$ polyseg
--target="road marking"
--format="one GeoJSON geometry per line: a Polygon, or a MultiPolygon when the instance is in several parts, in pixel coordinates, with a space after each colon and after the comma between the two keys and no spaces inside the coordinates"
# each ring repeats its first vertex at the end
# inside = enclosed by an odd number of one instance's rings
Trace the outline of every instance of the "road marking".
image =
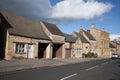
{"type": "Polygon", "coordinates": [[[88,71],[95,68],[100,67],[97,65],[92,67],[91,67],[85,70],[88,71]]]}
{"type": "Polygon", "coordinates": [[[78,73],[76,73],[65,77],[59,80],[64,80],[72,77],[78,75],[78,73]]]}
{"type": "Polygon", "coordinates": [[[105,62],[100,65],[104,65],[108,63],[109,62],[105,62]]]}

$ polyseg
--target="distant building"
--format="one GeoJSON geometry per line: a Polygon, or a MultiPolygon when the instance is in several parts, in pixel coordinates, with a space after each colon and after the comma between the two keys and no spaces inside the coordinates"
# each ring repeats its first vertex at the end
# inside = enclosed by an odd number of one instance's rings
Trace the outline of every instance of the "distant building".
{"type": "Polygon", "coordinates": [[[112,41],[111,44],[115,47],[116,47],[115,51],[116,49],[115,53],[117,53],[120,57],[120,44],[112,41]]]}
{"type": "Polygon", "coordinates": [[[110,44],[110,53],[112,58],[112,54],[117,53],[117,49],[115,44],[114,46],[114,42],[111,41],[110,44]]]}
{"type": "Polygon", "coordinates": [[[93,23],[91,26],[90,32],[92,35],[96,40],[97,46],[96,45],[97,51],[97,53],[99,57],[110,57],[110,53],[109,42],[110,42],[109,33],[104,31],[103,29],[98,30],[94,28],[96,27],[95,26],[93,23]]]}

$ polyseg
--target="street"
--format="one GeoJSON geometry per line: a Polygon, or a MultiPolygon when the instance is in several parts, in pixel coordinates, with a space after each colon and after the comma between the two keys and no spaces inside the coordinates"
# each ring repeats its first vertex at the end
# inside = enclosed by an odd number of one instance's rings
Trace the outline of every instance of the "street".
{"type": "Polygon", "coordinates": [[[31,69],[20,71],[12,72],[7,74],[1,75],[0,76],[0,80],[120,80],[120,59],[103,59],[105,60],[100,60],[85,62],[73,64],[58,66],[56,66],[52,67],[54,66],[49,67],[51,66],[40,68],[35,69],[31,69]]]}

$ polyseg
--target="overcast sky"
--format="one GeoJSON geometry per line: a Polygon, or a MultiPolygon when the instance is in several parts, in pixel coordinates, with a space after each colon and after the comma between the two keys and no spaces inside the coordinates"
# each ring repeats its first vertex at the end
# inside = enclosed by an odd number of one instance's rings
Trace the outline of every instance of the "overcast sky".
{"type": "Polygon", "coordinates": [[[83,27],[85,30],[90,29],[90,25],[93,23],[95,24],[96,28],[101,29],[99,28],[103,28],[112,35],[119,36],[120,32],[118,29],[120,29],[119,27],[120,23],[119,24],[120,19],[120,15],[117,14],[120,14],[120,0],[0,0],[0,8],[3,9],[10,11],[18,15],[20,15],[34,19],[48,21],[52,23],[55,23],[61,30],[62,31],[69,34],[73,32],[74,31],[79,31],[80,26],[84,26],[83,27]]]}

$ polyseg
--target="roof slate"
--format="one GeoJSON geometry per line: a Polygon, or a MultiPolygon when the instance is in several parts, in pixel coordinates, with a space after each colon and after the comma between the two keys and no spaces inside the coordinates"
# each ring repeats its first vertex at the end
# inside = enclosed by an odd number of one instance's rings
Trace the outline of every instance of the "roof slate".
{"type": "Polygon", "coordinates": [[[110,48],[116,48],[111,42],[110,43],[110,48]]]}
{"type": "Polygon", "coordinates": [[[64,36],[64,35],[60,30],[55,24],[52,24],[47,22],[43,22],[43,23],[52,34],[57,35],[64,36]]]}
{"type": "Polygon", "coordinates": [[[79,33],[78,32],[74,32],[81,40],[82,43],[89,43],[85,37],[79,33]]]}
{"type": "Polygon", "coordinates": [[[0,10],[0,12],[6,20],[10,25],[12,28],[9,28],[8,30],[10,34],[22,36],[34,38],[41,39],[51,40],[49,38],[44,32],[41,26],[40,22],[31,20],[21,16],[17,16],[13,14],[6,11],[0,10]]]}
{"type": "Polygon", "coordinates": [[[84,31],[86,35],[89,39],[89,40],[93,40],[96,41],[94,37],[93,37],[89,31],[84,31]]]}
{"type": "Polygon", "coordinates": [[[66,43],[67,42],[75,43],[77,39],[77,37],[75,37],[72,35],[71,35],[64,33],[66,43]]]}

